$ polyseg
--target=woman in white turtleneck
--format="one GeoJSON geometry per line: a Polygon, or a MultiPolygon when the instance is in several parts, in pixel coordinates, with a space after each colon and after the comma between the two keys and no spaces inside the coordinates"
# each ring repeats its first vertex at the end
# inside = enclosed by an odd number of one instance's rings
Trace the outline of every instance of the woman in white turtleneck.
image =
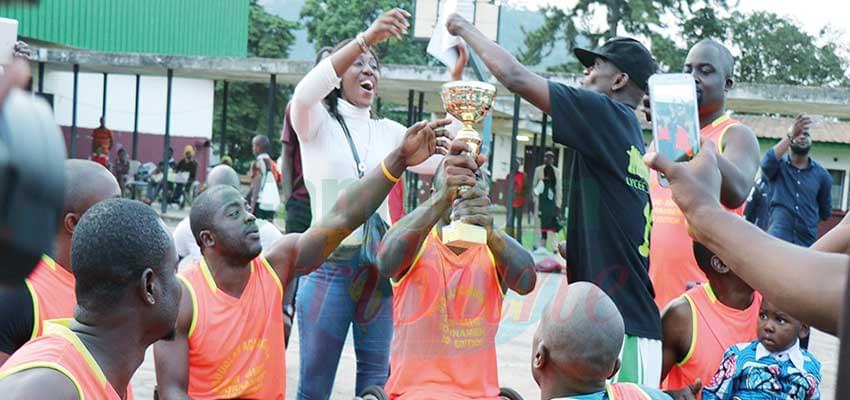
{"type": "MultiPolygon", "coordinates": [[[[314,67],[297,85],[291,103],[291,121],[301,146],[304,179],[309,193],[313,222],[317,221],[330,209],[343,188],[358,179],[358,167],[363,172],[379,166],[381,160],[400,143],[407,128],[392,120],[378,117],[370,110],[380,82],[380,62],[370,47],[391,37],[407,34],[409,13],[399,8],[380,16],[367,31],[337,45],[332,54],[314,67]],[[347,125],[362,165],[355,162],[342,125],[347,125]]],[[[317,270],[300,280],[296,303],[300,343],[300,372],[297,399],[326,399],[330,397],[340,355],[348,330],[352,325],[357,361],[356,393],[369,386],[385,384],[389,369],[389,349],[392,336],[392,292],[388,281],[380,277],[375,268],[365,268],[360,265],[359,248],[362,241],[362,229],[358,229],[343,241],[331,257],[317,270]]],[[[431,174],[440,160],[433,157],[419,166],[410,169],[414,172],[431,174]]],[[[466,61],[466,52],[461,50],[461,59],[451,75],[459,80],[466,61]]],[[[389,222],[386,200],[377,212],[389,222]]]]}

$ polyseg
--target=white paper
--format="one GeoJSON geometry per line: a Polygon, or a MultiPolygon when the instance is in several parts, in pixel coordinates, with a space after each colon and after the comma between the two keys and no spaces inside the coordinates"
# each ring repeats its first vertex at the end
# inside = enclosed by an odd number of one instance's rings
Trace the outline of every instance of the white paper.
{"type": "Polygon", "coordinates": [[[4,18],[0,18],[0,64],[8,64],[12,59],[15,44],[17,41],[17,37],[18,21],[13,19],[4,18]]]}
{"type": "Polygon", "coordinates": [[[463,43],[462,39],[449,33],[446,27],[446,20],[449,15],[456,13],[462,16],[472,23],[474,23],[475,5],[473,0],[446,0],[439,11],[437,22],[433,35],[430,40],[427,49],[427,53],[433,56],[449,68],[452,68],[457,63],[458,57],[456,46],[463,43]]]}

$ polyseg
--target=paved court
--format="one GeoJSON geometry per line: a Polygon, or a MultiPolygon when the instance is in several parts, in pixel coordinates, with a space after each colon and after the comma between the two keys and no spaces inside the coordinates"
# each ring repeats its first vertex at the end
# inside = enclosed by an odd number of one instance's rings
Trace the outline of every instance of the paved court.
{"type": "MultiPolygon", "coordinates": [[[[540,273],[535,291],[524,297],[519,296],[511,291],[505,299],[502,322],[497,340],[500,379],[501,385],[517,390],[527,399],[538,399],[540,394],[531,376],[530,367],[532,337],[544,305],[556,296],[560,287],[565,284],[564,274],[546,274],[540,273]]],[[[835,376],[837,371],[838,341],[835,337],[819,332],[814,332],[811,343],[812,351],[823,364],[822,400],[834,400],[835,376]]],[[[336,378],[333,399],[352,399],[354,394],[356,362],[350,333],[344,347],[336,378]]],[[[149,349],[145,361],[132,380],[133,388],[137,399],[151,399],[155,380],[152,350],[149,349]]],[[[286,353],[287,363],[287,398],[295,399],[299,368],[298,345],[299,341],[296,328],[291,339],[290,346],[286,353]]],[[[176,223],[168,222],[172,229],[176,223]]]]}

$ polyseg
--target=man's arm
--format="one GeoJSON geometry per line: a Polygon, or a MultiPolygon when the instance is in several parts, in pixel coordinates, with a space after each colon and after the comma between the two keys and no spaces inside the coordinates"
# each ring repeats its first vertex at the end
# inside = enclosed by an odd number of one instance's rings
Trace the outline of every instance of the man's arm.
{"type": "Polygon", "coordinates": [[[34,314],[32,296],[27,286],[22,282],[10,288],[0,289],[0,366],[2,366],[11,355],[33,337],[34,322],[34,314]]]}
{"type": "Polygon", "coordinates": [[[536,273],[533,268],[534,262],[530,252],[506,233],[493,229],[493,220],[491,206],[488,194],[478,187],[474,187],[461,194],[460,199],[454,207],[453,214],[459,221],[484,227],[488,230],[488,247],[494,256],[497,270],[503,288],[513,290],[519,294],[524,295],[529,293],[534,289],[536,282],[536,273]]]}
{"type": "MultiPolygon", "coordinates": [[[[381,204],[395,183],[386,176],[381,165],[371,170],[361,179],[341,193],[332,209],[304,233],[286,235],[273,246],[266,255],[272,266],[276,269],[285,285],[294,277],[306,274],[318,268],[321,264],[347,236],[365,222],[368,218],[381,204]]],[[[383,161],[388,173],[394,177],[399,177],[408,166],[419,164],[436,152],[445,153],[445,149],[438,146],[435,135],[444,134],[439,129],[450,123],[448,119],[429,122],[419,122],[409,129],[401,146],[389,154],[383,161]]],[[[451,146],[460,146],[464,151],[469,148],[464,142],[456,141],[451,146]]]]}
{"type": "Polygon", "coordinates": [[[172,341],[160,340],[154,344],[155,369],[156,373],[158,397],[163,400],[174,399],[189,399],[188,393],[189,369],[188,355],[189,349],[189,330],[193,316],[194,309],[190,293],[181,280],[181,287],[182,293],[176,326],[176,334],[172,341]]]}
{"type": "Polygon", "coordinates": [[[665,379],[672,368],[677,363],[682,362],[689,352],[692,340],[692,315],[689,301],[682,297],[679,297],[671,302],[665,309],[662,314],[663,344],[661,381],[665,379]]]}
{"type": "Polygon", "coordinates": [[[847,213],[839,223],[814,243],[811,247],[812,250],[834,253],[848,253],[850,250],[850,213],[847,213]]]}
{"type": "Polygon", "coordinates": [[[398,280],[405,275],[411,266],[418,251],[433,227],[446,211],[452,201],[435,195],[393,225],[383,238],[378,258],[378,270],[384,276],[398,280]]]}
{"type": "Polygon", "coordinates": [[[721,203],[728,208],[736,208],[741,206],[747,199],[755,183],[754,179],[759,166],[759,155],[760,151],[757,139],[751,129],[744,125],[737,125],[729,128],[724,136],[722,147],[722,156],[718,160],[722,177],[721,198],[721,203]]]}
{"type": "Polygon", "coordinates": [[[819,206],[819,217],[821,221],[826,221],[832,215],[832,177],[827,171],[823,170],[823,175],[821,180],[817,198],[819,206]]]}
{"type": "Polygon", "coordinates": [[[281,165],[281,193],[283,197],[283,203],[287,202],[292,193],[293,177],[294,168],[292,156],[290,153],[292,144],[282,142],[281,165]]]}
{"type": "Polygon", "coordinates": [[[797,318],[821,330],[834,334],[842,311],[845,286],[850,259],[847,255],[830,254],[799,247],[769,236],[753,225],[721,208],[718,201],[721,183],[721,177],[717,164],[716,150],[707,145],[694,160],[686,163],[675,163],[657,154],[648,154],[646,160],[649,166],[668,176],[673,194],[673,199],[686,216],[690,234],[697,241],[703,244],[729,265],[735,273],[767,299],[797,318]]]}
{"type": "Polygon", "coordinates": [[[34,368],[16,373],[0,380],[0,393],[3,393],[3,398],[21,400],[36,400],[47,399],[70,400],[77,400],[81,398],[81,394],[77,392],[75,384],[64,374],[56,370],[49,368],[34,368]]]}
{"type": "Polygon", "coordinates": [[[550,113],[550,101],[548,84],[547,80],[525,68],[521,63],[506,50],[490,40],[469,22],[457,14],[452,14],[447,21],[447,29],[451,34],[462,37],[482,59],[489,70],[508,90],[519,95],[545,113],[550,113]]]}

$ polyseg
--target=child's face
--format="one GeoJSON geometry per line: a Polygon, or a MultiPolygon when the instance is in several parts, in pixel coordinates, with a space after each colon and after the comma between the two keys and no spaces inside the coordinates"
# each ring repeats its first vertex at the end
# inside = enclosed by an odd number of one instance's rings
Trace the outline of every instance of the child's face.
{"type": "Polygon", "coordinates": [[[758,333],[758,338],[762,345],[770,352],[777,352],[785,350],[792,346],[801,335],[804,337],[808,334],[808,330],[803,327],[800,321],[792,318],[787,314],[783,312],[767,301],[763,301],[759,312],[758,333]]]}

